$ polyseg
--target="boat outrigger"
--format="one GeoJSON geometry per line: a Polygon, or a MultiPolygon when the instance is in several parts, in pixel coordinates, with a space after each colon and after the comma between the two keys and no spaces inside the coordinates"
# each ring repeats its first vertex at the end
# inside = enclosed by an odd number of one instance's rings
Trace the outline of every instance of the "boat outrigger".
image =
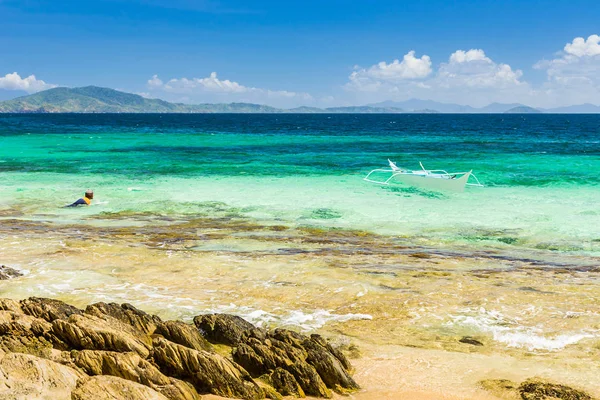
{"type": "Polygon", "coordinates": [[[373,169],[364,179],[365,181],[383,185],[389,185],[395,183],[401,183],[412,186],[433,190],[462,192],[466,186],[474,186],[481,187],[483,186],[472,172],[472,170],[467,172],[448,172],[444,170],[426,170],[420,161],[421,170],[409,170],[398,167],[395,163],[388,159],[390,169],[373,169]],[[371,177],[372,175],[376,176],[380,174],[385,174],[386,179],[379,180],[371,177]],[[469,183],[469,178],[473,178],[476,183],[469,183]]]}

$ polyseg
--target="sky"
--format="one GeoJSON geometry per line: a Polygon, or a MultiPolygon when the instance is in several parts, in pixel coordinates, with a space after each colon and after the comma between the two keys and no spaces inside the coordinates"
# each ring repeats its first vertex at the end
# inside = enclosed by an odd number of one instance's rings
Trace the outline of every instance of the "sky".
{"type": "Polygon", "coordinates": [[[600,105],[600,1],[564,0],[411,0],[347,1],[337,0],[271,1],[209,0],[0,0],[0,101],[59,86],[75,87],[97,85],[170,101],[189,103],[246,101],[280,107],[360,105],[415,98],[482,107],[492,102],[517,103],[546,108],[585,103],[600,105]]]}

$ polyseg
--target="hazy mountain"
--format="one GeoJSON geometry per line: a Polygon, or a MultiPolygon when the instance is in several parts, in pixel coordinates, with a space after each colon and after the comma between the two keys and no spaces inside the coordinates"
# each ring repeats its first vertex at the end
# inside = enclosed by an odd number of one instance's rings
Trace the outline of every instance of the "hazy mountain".
{"type": "Polygon", "coordinates": [[[364,106],[350,106],[348,107],[332,107],[324,109],[326,112],[335,113],[401,113],[405,112],[400,108],[394,107],[386,107],[364,106]]]}
{"type": "Polygon", "coordinates": [[[442,103],[430,100],[412,99],[400,102],[388,101],[366,105],[371,107],[398,108],[413,112],[417,110],[434,110],[443,113],[468,113],[475,112],[476,109],[470,106],[467,106],[455,104],[442,103]]]}
{"type": "Polygon", "coordinates": [[[300,113],[400,113],[402,109],[370,107],[365,106],[357,107],[338,107],[326,109],[311,107],[300,107],[289,110],[280,109],[264,105],[245,103],[213,104],[201,104],[195,105],[176,103],[172,103],[157,99],[149,99],[138,95],[101,87],[89,86],[80,88],[56,88],[9,100],[0,102],[0,113],[142,113],[289,113],[293,112],[300,113]]]}
{"type": "Polygon", "coordinates": [[[574,113],[572,114],[579,113],[600,113],[600,106],[594,105],[589,103],[585,103],[585,104],[554,108],[548,109],[544,109],[544,112],[549,113],[574,113]]]}
{"type": "Polygon", "coordinates": [[[542,110],[529,107],[518,103],[508,104],[495,103],[479,108],[463,105],[444,103],[427,100],[412,99],[400,102],[388,101],[362,106],[320,108],[303,106],[291,109],[281,109],[269,106],[249,103],[207,104],[194,105],[168,102],[163,100],[145,98],[138,95],[101,87],[89,86],[80,88],[56,88],[0,102],[0,113],[161,113],[363,113],[505,113],[532,113],[536,112],[559,113],[600,113],[600,106],[588,104],[542,110]]]}
{"type": "Polygon", "coordinates": [[[368,106],[375,107],[395,107],[402,108],[410,112],[419,112],[423,110],[432,111],[436,111],[442,113],[503,113],[516,107],[520,107],[525,105],[518,103],[505,104],[499,103],[492,103],[484,107],[477,108],[466,105],[453,104],[449,103],[444,103],[428,100],[412,99],[400,102],[387,101],[371,104],[368,106]]]}
{"type": "Polygon", "coordinates": [[[481,108],[477,108],[475,112],[484,113],[507,113],[507,111],[517,109],[521,107],[528,108],[532,108],[519,103],[512,103],[508,104],[500,103],[493,103],[481,108]]]}
{"type": "Polygon", "coordinates": [[[537,109],[531,107],[525,106],[517,106],[515,107],[510,109],[506,111],[504,111],[504,113],[509,114],[532,114],[541,113],[541,111],[537,109]]]}

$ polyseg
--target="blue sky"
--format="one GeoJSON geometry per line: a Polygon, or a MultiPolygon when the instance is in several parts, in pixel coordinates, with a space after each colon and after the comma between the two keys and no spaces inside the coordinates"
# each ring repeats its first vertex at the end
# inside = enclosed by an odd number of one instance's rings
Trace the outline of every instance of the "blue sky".
{"type": "Polygon", "coordinates": [[[0,100],[58,85],[71,86],[99,85],[170,100],[187,102],[250,101],[280,106],[363,104],[386,100],[403,100],[413,97],[481,106],[494,101],[527,103],[536,106],[554,106],[587,102],[600,104],[600,45],[596,39],[600,32],[600,1],[515,1],[440,1],[301,1],[123,0],[17,0],[0,0],[0,100]]]}

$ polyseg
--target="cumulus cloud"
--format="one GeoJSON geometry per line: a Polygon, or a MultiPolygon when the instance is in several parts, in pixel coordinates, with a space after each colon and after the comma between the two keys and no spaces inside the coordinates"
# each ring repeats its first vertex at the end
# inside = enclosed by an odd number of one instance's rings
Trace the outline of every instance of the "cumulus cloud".
{"type": "Polygon", "coordinates": [[[448,63],[442,63],[439,68],[435,79],[438,86],[446,88],[467,86],[473,88],[505,88],[524,84],[519,80],[522,76],[522,71],[518,70],[513,70],[508,64],[496,63],[486,56],[484,51],[480,49],[472,49],[467,51],[459,50],[450,55],[448,63]]]}
{"type": "Polygon", "coordinates": [[[450,55],[447,62],[441,63],[435,73],[432,68],[432,62],[429,56],[425,55],[420,58],[415,57],[415,52],[411,51],[405,55],[402,62],[396,60],[389,64],[381,62],[368,68],[354,69],[345,88],[351,92],[362,93],[371,100],[404,99],[411,97],[418,97],[443,101],[465,102],[486,104],[492,101],[502,101],[509,97],[509,91],[528,91],[527,84],[521,80],[522,71],[513,69],[510,65],[496,62],[489,58],[482,49],[472,49],[468,50],[458,50],[450,55]]]}
{"type": "Polygon", "coordinates": [[[56,87],[59,85],[45,83],[43,80],[38,80],[35,75],[31,75],[25,78],[21,78],[21,76],[16,72],[7,74],[4,77],[0,77],[0,89],[13,90],[19,90],[24,91],[28,93],[33,93],[52,88],[56,87]]]}
{"type": "Polygon", "coordinates": [[[554,59],[539,61],[534,68],[546,71],[547,79],[541,90],[546,97],[554,101],[569,104],[589,102],[596,104],[600,104],[600,35],[591,35],[586,39],[578,37],[564,46],[563,51],[558,53],[554,59]]]}
{"type": "Polygon", "coordinates": [[[305,102],[314,100],[309,93],[296,92],[283,90],[273,90],[246,86],[234,81],[219,78],[216,72],[212,72],[208,77],[200,78],[177,78],[171,79],[165,82],[155,75],[147,81],[147,86],[150,91],[154,93],[160,92],[170,94],[185,95],[179,98],[185,101],[192,101],[196,100],[205,101],[240,101],[257,102],[267,104],[272,104],[278,106],[296,105],[296,102],[305,102]]]}
{"type": "Polygon", "coordinates": [[[572,43],[566,44],[564,48],[565,53],[578,57],[589,56],[595,56],[600,55],[600,35],[590,35],[587,40],[582,37],[578,37],[574,39],[572,43]]]}
{"type": "Polygon", "coordinates": [[[419,58],[415,57],[415,51],[410,51],[404,55],[402,61],[395,59],[389,64],[383,61],[368,68],[355,67],[355,71],[353,71],[349,78],[349,86],[355,90],[374,91],[378,90],[383,86],[387,84],[395,85],[401,82],[421,79],[426,77],[432,73],[430,56],[424,55],[419,58]]]}

